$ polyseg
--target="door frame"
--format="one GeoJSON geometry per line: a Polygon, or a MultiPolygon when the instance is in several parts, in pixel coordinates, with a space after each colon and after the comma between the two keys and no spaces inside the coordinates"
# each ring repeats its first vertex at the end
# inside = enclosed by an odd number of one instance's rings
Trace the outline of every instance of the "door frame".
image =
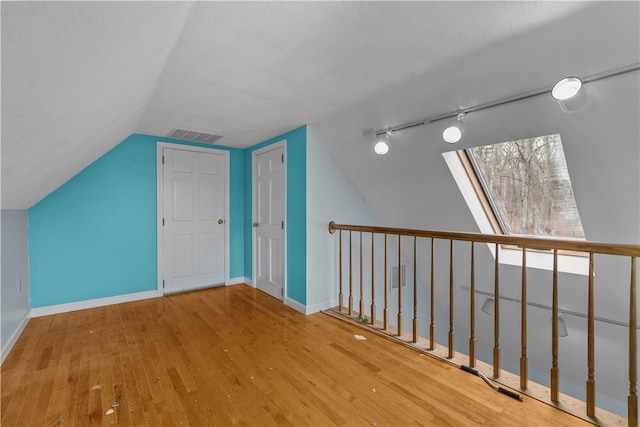
{"type": "Polygon", "coordinates": [[[185,151],[222,155],[224,159],[225,169],[225,186],[224,190],[225,210],[225,225],[224,230],[225,236],[224,267],[225,271],[224,276],[224,281],[225,285],[229,285],[230,263],[230,229],[229,225],[230,219],[230,151],[221,149],[187,145],[157,141],[156,144],[156,176],[157,204],[156,208],[157,216],[156,222],[157,228],[157,294],[160,296],[164,295],[164,288],[163,283],[164,279],[164,246],[163,219],[164,195],[163,164],[162,162],[163,148],[185,151]]]}
{"type": "Polygon", "coordinates": [[[252,215],[251,219],[252,241],[252,278],[251,282],[252,287],[257,288],[257,278],[256,280],[257,267],[256,228],[252,226],[255,221],[257,215],[256,202],[257,197],[256,186],[256,156],[277,149],[282,148],[284,157],[283,166],[283,188],[284,220],[283,254],[282,258],[283,262],[283,271],[284,277],[282,303],[287,304],[287,284],[288,280],[287,267],[287,232],[288,228],[287,213],[287,170],[286,139],[284,139],[252,151],[252,167],[251,171],[252,187],[252,215]]]}

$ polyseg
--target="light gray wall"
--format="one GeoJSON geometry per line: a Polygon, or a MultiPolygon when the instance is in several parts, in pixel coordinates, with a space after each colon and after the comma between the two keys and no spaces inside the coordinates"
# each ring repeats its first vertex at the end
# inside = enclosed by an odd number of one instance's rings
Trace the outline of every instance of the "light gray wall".
{"type": "MultiPolygon", "coordinates": [[[[382,225],[414,228],[478,232],[477,226],[441,155],[445,151],[555,133],[561,135],[575,196],[588,240],[615,243],[640,244],[640,75],[636,72],[584,85],[590,101],[584,110],[566,114],[548,94],[467,115],[464,139],[454,146],[442,142],[441,134],[445,121],[399,132],[390,139],[390,153],[383,157],[373,154],[373,140],[362,136],[365,128],[381,129],[552,85],[566,75],[586,76],[640,61],[640,7],[639,3],[595,3],[576,15],[523,34],[454,61],[448,66],[394,87],[382,89],[379,96],[359,105],[347,106],[332,117],[309,126],[382,225]]],[[[624,401],[627,390],[627,333],[625,328],[596,323],[596,381],[598,391],[624,401]]],[[[616,261],[604,256],[596,258],[596,315],[626,322],[628,314],[629,260],[616,261]]],[[[583,387],[586,376],[586,321],[565,315],[570,335],[560,340],[561,391],[570,392],[567,381],[583,387]]],[[[529,309],[529,361],[532,369],[550,372],[550,311],[529,309]]],[[[456,335],[468,335],[468,292],[459,287],[469,283],[468,245],[456,245],[456,335]]],[[[501,345],[504,358],[516,362],[520,351],[519,311],[516,304],[502,303],[501,345]]],[[[586,276],[560,274],[560,307],[586,313],[586,276]]],[[[529,301],[551,305],[551,272],[528,269],[529,301]]],[[[493,258],[484,245],[477,248],[476,287],[491,292],[493,285],[493,258]]],[[[481,353],[490,354],[493,338],[493,319],[479,312],[484,298],[476,297],[478,343],[481,353]]],[[[442,262],[436,271],[436,300],[441,307],[448,307],[448,254],[445,249],[435,260],[442,262]]],[[[501,293],[513,297],[520,297],[520,268],[500,266],[501,293]]],[[[346,214],[335,207],[334,216],[346,214]]],[[[428,277],[420,277],[421,283],[428,283],[428,277]]],[[[381,66],[394,66],[381,60],[381,66]]]]}
{"type": "Polygon", "coordinates": [[[364,223],[370,225],[377,225],[377,219],[353,184],[348,180],[320,142],[323,136],[314,126],[307,126],[307,299],[307,311],[313,312],[337,305],[337,242],[328,232],[328,225],[331,220],[340,223],[364,223]]]}
{"type": "Polygon", "coordinates": [[[27,239],[27,212],[23,210],[2,210],[0,219],[1,225],[1,281],[0,298],[1,302],[0,323],[0,339],[2,351],[2,361],[3,361],[28,320],[29,304],[28,252],[27,239]]]}

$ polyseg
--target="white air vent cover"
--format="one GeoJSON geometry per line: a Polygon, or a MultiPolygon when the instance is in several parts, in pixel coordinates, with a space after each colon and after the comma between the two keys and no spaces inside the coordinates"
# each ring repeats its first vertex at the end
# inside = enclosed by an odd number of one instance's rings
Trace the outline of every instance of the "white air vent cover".
{"type": "Polygon", "coordinates": [[[179,129],[173,129],[167,136],[171,138],[196,142],[208,144],[212,144],[223,136],[204,133],[198,132],[179,129]]]}
{"type": "MultiPolygon", "coordinates": [[[[397,289],[398,287],[398,265],[392,265],[391,268],[391,289],[397,289]]],[[[402,263],[401,266],[401,273],[402,287],[405,287],[407,282],[406,277],[406,263],[402,263]]]]}

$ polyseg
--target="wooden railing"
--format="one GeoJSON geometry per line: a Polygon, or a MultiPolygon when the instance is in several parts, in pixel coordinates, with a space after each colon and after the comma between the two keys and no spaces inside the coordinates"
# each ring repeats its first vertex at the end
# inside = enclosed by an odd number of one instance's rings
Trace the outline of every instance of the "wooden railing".
{"type": "Polygon", "coordinates": [[[587,325],[587,363],[586,396],[581,414],[575,414],[599,424],[603,418],[596,415],[595,354],[594,255],[601,254],[628,258],[630,263],[628,323],[629,350],[628,367],[629,392],[627,401],[629,426],[638,426],[637,367],[636,259],[640,256],[640,246],[609,244],[570,240],[536,238],[367,226],[337,224],[333,222],[329,223],[329,233],[338,232],[339,284],[337,312],[353,317],[386,334],[396,336],[404,343],[415,344],[420,340],[418,316],[419,309],[418,298],[417,269],[418,239],[430,239],[430,256],[429,293],[430,297],[428,339],[427,351],[434,352],[436,348],[434,241],[449,241],[448,268],[449,272],[448,309],[449,319],[446,356],[440,357],[462,362],[455,350],[454,281],[454,242],[470,242],[469,313],[470,318],[468,356],[463,361],[473,368],[477,363],[475,298],[476,290],[476,243],[495,245],[494,279],[494,308],[492,366],[493,378],[500,381],[501,374],[500,359],[500,290],[499,259],[501,246],[518,247],[522,253],[521,267],[520,352],[519,389],[526,394],[533,385],[528,379],[527,328],[527,253],[531,251],[548,251],[553,258],[551,307],[552,313],[550,386],[548,396],[552,404],[567,410],[567,405],[560,401],[559,384],[558,317],[559,313],[558,290],[558,255],[567,251],[588,256],[587,325]],[[413,287],[412,330],[410,334],[403,332],[403,320],[402,263],[402,239],[413,239],[413,287]],[[390,327],[389,286],[388,264],[391,257],[397,257],[397,321],[395,329],[390,327]],[[371,237],[370,244],[371,292],[368,312],[365,299],[363,239],[369,233],[371,237]],[[384,262],[382,323],[377,320],[375,263],[384,262]],[[358,240],[359,296],[358,313],[354,311],[353,256],[353,236],[358,240]],[[348,236],[348,283],[344,283],[343,265],[345,256],[343,248],[343,233],[348,236]],[[397,254],[389,254],[387,236],[397,237],[397,254]],[[384,236],[383,248],[376,248],[374,238],[377,234],[384,236]],[[344,304],[344,293],[348,291],[346,308],[344,304]],[[376,254],[382,253],[382,261],[377,261],[376,254]]]}

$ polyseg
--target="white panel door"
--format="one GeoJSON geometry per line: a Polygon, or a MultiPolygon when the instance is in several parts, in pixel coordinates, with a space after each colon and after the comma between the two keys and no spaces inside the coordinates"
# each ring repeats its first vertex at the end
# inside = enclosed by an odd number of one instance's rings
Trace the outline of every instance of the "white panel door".
{"type": "Polygon", "coordinates": [[[225,228],[224,224],[225,202],[226,163],[223,155],[163,148],[163,201],[164,293],[173,293],[224,284],[225,276],[225,228]]]}
{"type": "Polygon", "coordinates": [[[284,295],[285,272],[284,251],[285,188],[284,175],[284,147],[281,146],[272,150],[260,153],[255,155],[253,175],[254,179],[254,234],[255,260],[254,281],[257,288],[283,301],[284,295]]]}

